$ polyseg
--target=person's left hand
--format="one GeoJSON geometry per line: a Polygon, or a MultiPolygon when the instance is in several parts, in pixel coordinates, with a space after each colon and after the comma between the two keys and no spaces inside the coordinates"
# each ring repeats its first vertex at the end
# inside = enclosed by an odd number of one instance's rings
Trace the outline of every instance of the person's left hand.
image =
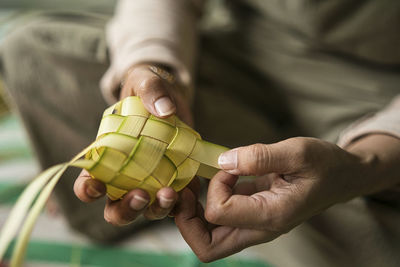
{"type": "Polygon", "coordinates": [[[369,177],[370,158],[352,154],[333,144],[312,138],[292,138],[281,142],[269,145],[259,144],[233,149],[221,155],[219,164],[227,172],[221,171],[211,180],[208,191],[206,209],[202,208],[193,191],[187,188],[181,192],[182,196],[175,210],[175,221],[183,237],[197,255],[201,261],[208,262],[233,254],[253,245],[270,241],[287,232],[304,221],[336,203],[348,200],[356,196],[369,193],[367,186],[369,177]],[[236,185],[239,175],[255,175],[260,177],[236,185]]]}

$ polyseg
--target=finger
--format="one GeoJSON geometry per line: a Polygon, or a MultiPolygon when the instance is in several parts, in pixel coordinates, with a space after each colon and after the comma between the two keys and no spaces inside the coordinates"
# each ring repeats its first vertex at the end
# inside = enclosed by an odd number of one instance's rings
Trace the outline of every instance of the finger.
{"type": "Polygon", "coordinates": [[[250,181],[245,181],[247,182],[241,182],[241,183],[236,185],[233,189],[233,194],[236,195],[251,195],[257,192],[255,183],[250,181]]]}
{"type": "Polygon", "coordinates": [[[86,202],[91,202],[105,195],[106,191],[106,188],[104,184],[97,180],[93,179],[92,178],[89,173],[85,170],[83,170],[75,181],[74,186],[74,192],[75,194],[81,201],[86,202]]]}
{"type": "Polygon", "coordinates": [[[180,193],[180,199],[175,209],[175,222],[184,239],[192,249],[198,256],[201,259],[204,248],[209,246],[211,242],[211,238],[209,230],[209,225],[206,221],[202,215],[204,212],[202,208],[199,204],[195,195],[189,188],[184,188],[180,193]]]}
{"type": "Polygon", "coordinates": [[[167,81],[164,80],[156,74],[151,71],[147,66],[141,66],[133,69],[131,73],[129,74],[128,79],[124,87],[128,87],[128,91],[126,88],[122,88],[124,92],[128,92],[129,90],[133,90],[134,94],[140,97],[146,109],[155,116],[164,118],[170,116],[176,112],[176,106],[173,100],[168,91],[168,86],[170,86],[167,81]]]}
{"type": "MultiPolygon", "coordinates": [[[[196,175],[192,180],[186,187],[186,188],[190,190],[195,197],[197,199],[198,199],[201,189],[201,184],[199,179],[196,175]]],[[[168,215],[174,217],[177,213],[179,210],[180,202],[187,201],[181,197],[183,192],[181,191],[179,195],[177,203],[168,215]]]]}
{"type": "MultiPolygon", "coordinates": [[[[281,234],[278,233],[260,230],[238,228],[226,226],[219,226],[212,230],[210,235],[211,235],[212,242],[207,246],[203,244],[203,246],[199,248],[199,244],[195,249],[199,251],[196,253],[199,257],[201,261],[205,262],[209,262],[224,258],[239,252],[246,248],[273,240],[281,234]]],[[[188,242],[196,242],[197,237],[193,235],[189,237],[193,240],[188,242]]]]}
{"type": "Polygon", "coordinates": [[[267,224],[271,212],[271,207],[261,193],[255,194],[249,196],[243,195],[233,195],[233,189],[238,178],[239,177],[221,171],[214,176],[209,185],[207,197],[207,203],[205,212],[205,216],[208,221],[214,224],[245,228],[263,228],[265,223],[267,224]]]}
{"type": "Polygon", "coordinates": [[[148,193],[140,189],[135,189],[126,194],[123,199],[117,201],[113,201],[109,200],[105,206],[104,215],[105,220],[110,223],[117,226],[121,226],[126,225],[132,222],[140,215],[141,215],[149,203],[150,199],[148,193]]]}
{"type": "Polygon", "coordinates": [[[260,176],[268,173],[275,172],[281,173],[287,171],[292,159],[292,151],[288,145],[284,142],[268,145],[264,144],[257,144],[236,148],[221,154],[218,160],[219,166],[225,171],[235,175],[251,175],[260,176]]]}
{"type": "Polygon", "coordinates": [[[190,107],[188,97],[184,92],[188,91],[188,89],[178,84],[174,84],[169,92],[171,93],[171,96],[175,103],[177,108],[176,113],[176,114],[181,120],[187,124],[192,127],[194,127],[194,121],[191,108],[190,107]]]}
{"type": "Polygon", "coordinates": [[[246,182],[245,180],[235,186],[233,189],[233,194],[246,195],[251,195],[261,191],[270,190],[272,185],[277,182],[275,181],[280,178],[277,174],[274,173],[268,174],[258,177],[247,178],[246,182]]]}
{"type": "Polygon", "coordinates": [[[226,226],[220,226],[216,227],[209,224],[204,220],[202,207],[196,200],[195,195],[187,188],[182,191],[182,197],[185,201],[179,202],[179,206],[177,214],[175,218],[175,222],[184,239],[201,261],[208,262],[216,260],[236,253],[249,246],[261,243],[270,238],[271,239],[277,235],[272,235],[267,232],[256,230],[234,228],[226,226]]]}
{"type": "Polygon", "coordinates": [[[178,195],[172,188],[168,187],[164,187],[157,192],[155,202],[148,208],[144,214],[145,218],[151,220],[158,220],[163,218],[167,216],[171,211],[173,209],[178,198],[178,195]]]}
{"type": "Polygon", "coordinates": [[[205,262],[209,262],[224,258],[237,253],[248,247],[267,242],[273,240],[281,234],[260,230],[236,228],[227,226],[220,226],[213,229],[210,234],[212,242],[208,243],[199,243],[198,241],[201,236],[196,236],[197,231],[184,240],[189,244],[193,244],[192,248],[201,261],[205,262]]]}
{"type": "Polygon", "coordinates": [[[199,178],[200,177],[195,176],[187,186],[195,195],[197,199],[198,198],[201,190],[201,184],[199,178]]]}

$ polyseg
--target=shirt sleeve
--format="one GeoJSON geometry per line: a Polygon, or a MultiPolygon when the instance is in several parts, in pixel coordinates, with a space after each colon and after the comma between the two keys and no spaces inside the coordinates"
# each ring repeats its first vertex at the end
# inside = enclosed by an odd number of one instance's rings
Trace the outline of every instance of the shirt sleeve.
{"type": "Polygon", "coordinates": [[[192,90],[192,75],[193,71],[197,45],[197,22],[201,13],[202,4],[203,0],[120,0],[117,5],[115,14],[113,18],[106,27],[106,38],[109,49],[111,63],[110,66],[100,81],[100,85],[103,95],[107,102],[112,103],[118,100],[119,89],[120,83],[126,72],[132,65],[143,62],[151,62],[168,65],[176,71],[177,77],[189,90],[192,90]]]}
{"type": "Polygon", "coordinates": [[[361,119],[355,122],[342,132],[340,136],[338,142],[338,146],[345,147],[352,142],[364,136],[369,134],[378,133],[390,135],[396,137],[400,139],[400,95],[397,95],[393,100],[386,108],[375,114],[372,114],[361,119]]]}

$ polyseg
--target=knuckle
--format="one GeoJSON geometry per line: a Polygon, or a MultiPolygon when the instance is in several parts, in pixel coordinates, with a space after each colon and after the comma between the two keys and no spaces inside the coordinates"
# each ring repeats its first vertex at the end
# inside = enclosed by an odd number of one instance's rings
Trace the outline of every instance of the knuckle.
{"type": "Polygon", "coordinates": [[[202,262],[205,263],[209,263],[213,261],[214,260],[210,257],[206,255],[202,254],[197,254],[198,259],[202,262]]]}
{"type": "Polygon", "coordinates": [[[214,204],[212,205],[208,205],[204,213],[204,215],[207,221],[214,224],[219,224],[222,218],[221,213],[223,209],[220,204],[214,204]]]}
{"type": "Polygon", "coordinates": [[[112,211],[110,209],[106,209],[104,213],[104,219],[109,223],[115,226],[123,226],[131,223],[134,219],[132,215],[124,212],[112,211]]]}
{"type": "Polygon", "coordinates": [[[151,76],[144,79],[139,83],[138,92],[139,95],[148,94],[146,93],[153,92],[159,90],[163,88],[163,82],[159,77],[155,76],[151,76]]]}
{"type": "Polygon", "coordinates": [[[212,250],[206,249],[195,249],[194,251],[199,260],[204,263],[209,263],[216,259],[212,256],[210,252],[212,250]]]}
{"type": "Polygon", "coordinates": [[[121,226],[121,222],[115,217],[104,216],[105,220],[110,224],[114,226],[121,226]]]}
{"type": "Polygon", "coordinates": [[[248,147],[245,151],[244,155],[243,160],[245,163],[242,167],[244,172],[253,174],[258,175],[262,175],[265,169],[266,163],[266,159],[268,159],[268,153],[267,146],[264,144],[258,143],[248,147]]]}
{"type": "Polygon", "coordinates": [[[264,144],[258,143],[255,144],[250,146],[249,152],[255,156],[258,157],[262,157],[264,153],[264,144]]]}
{"type": "Polygon", "coordinates": [[[292,152],[293,158],[294,163],[298,163],[295,165],[305,165],[308,161],[309,163],[310,158],[312,155],[311,148],[311,144],[307,138],[293,138],[292,152]]]}
{"type": "Polygon", "coordinates": [[[215,203],[215,201],[212,202],[214,203],[208,202],[206,208],[204,212],[204,216],[208,222],[221,225],[226,223],[226,219],[233,209],[235,209],[234,205],[231,201],[227,200],[229,201],[219,203],[215,203]]]}
{"type": "Polygon", "coordinates": [[[104,217],[105,221],[111,224],[113,224],[113,220],[111,219],[109,211],[106,209],[104,212],[104,217]]]}
{"type": "Polygon", "coordinates": [[[207,209],[205,211],[204,215],[206,220],[211,223],[216,223],[216,222],[218,219],[218,214],[215,208],[216,207],[207,207],[207,209]]]}

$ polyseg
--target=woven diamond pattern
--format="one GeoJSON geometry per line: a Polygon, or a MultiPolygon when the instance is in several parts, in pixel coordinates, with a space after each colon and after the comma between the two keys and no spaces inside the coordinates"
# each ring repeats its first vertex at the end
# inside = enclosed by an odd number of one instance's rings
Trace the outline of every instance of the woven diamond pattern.
{"type": "Polygon", "coordinates": [[[86,168],[92,176],[106,184],[108,196],[112,199],[121,198],[126,192],[135,188],[141,188],[148,192],[153,199],[157,191],[164,186],[170,186],[177,191],[185,187],[197,173],[200,163],[190,157],[195,149],[197,141],[202,139],[198,133],[174,116],[164,119],[157,118],[146,111],[139,97],[130,97],[108,108],[104,113],[94,147],[86,155],[86,159],[92,160],[92,165],[86,168]]]}

